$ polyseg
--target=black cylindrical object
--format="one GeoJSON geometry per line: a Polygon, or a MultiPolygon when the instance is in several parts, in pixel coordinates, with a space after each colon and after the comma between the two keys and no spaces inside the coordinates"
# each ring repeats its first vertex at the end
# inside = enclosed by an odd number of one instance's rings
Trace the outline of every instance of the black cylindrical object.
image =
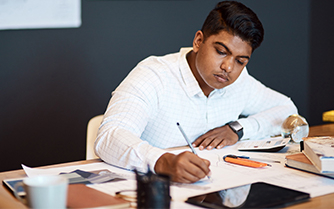
{"type": "Polygon", "coordinates": [[[170,208],[170,199],[171,201],[170,192],[170,177],[165,175],[158,174],[154,174],[153,172],[149,170],[148,173],[142,175],[137,172],[136,171],[137,187],[137,208],[141,209],[142,208],[146,208],[144,209],[151,208],[157,209],[164,208],[170,208]]]}

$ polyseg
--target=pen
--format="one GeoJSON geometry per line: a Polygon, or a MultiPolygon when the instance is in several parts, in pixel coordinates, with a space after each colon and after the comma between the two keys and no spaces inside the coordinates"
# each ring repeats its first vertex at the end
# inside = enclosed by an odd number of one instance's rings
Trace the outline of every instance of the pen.
{"type": "MultiPolygon", "coordinates": [[[[183,136],[187,142],[193,153],[197,155],[197,153],[194,148],[190,142],[190,141],[184,131],[178,121],[177,124],[177,125],[183,136]]],[[[208,177],[209,180],[210,178],[210,176],[206,176],[208,177]]]]}
{"type": "Polygon", "coordinates": [[[190,141],[185,133],[182,128],[180,124],[177,122],[177,125],[183,136],[187,142],[193,153],[197,155],[197,154],[194,148],[190,142],[190,141]]]}
{"type": "Polygon", "coordinates": [[[267,166],[271,166],[270,164],[264,163],[259,162],[243,158],[239,157],[235,155],[227,155],[223,157],[224,161],[235,164],[251,167],[255,168],[259,168],[267,166]]]}
{"type": "Polygon", "coordinates": [[[259,161],[263,161],[277,163],[282,163],[279,161],[267,159],[253,158],[254,157],[251,158],[247,156],[238,156],[236,157],[247,159],[255,160],[259,161]]]}

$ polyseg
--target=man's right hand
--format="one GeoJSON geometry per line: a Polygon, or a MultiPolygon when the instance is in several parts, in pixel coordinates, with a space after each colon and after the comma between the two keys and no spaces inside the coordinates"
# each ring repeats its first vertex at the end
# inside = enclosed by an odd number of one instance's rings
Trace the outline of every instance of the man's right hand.
{"type": "Polygon", "coordinates": [[[210,171],[209,167],[211,163],[207,160],[201,158],[191,152],[187,151],[176,155],[169,153],[163,154],[157,161],[155,167],[155,172],[158,174],[165,174],[170,176],[172,181],[176,182],[187,183],[192,183],[197,181],[203,178],[208,175],[210,171]]]}

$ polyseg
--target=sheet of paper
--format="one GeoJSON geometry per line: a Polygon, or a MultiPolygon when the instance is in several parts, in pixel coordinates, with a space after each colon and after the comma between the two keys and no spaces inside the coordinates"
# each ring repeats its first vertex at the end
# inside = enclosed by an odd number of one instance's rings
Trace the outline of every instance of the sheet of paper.
{"type": "MultiPolygon", "coordinates": [[[[269,183],[305,192],[310,193],[311,197],[314,197],[334,192],[334,180],[289,168],[285,167],[285,155],[295,153],[299,151],[299,145],[290,145],[277,153],[251,152],[241,152],[237,150],[237,145],[233,145],[219,150],[209,150],[197,151],[198,155],[203,158],[210,160],[211,164],[210,168],[212,173],[211,180],[203,179],[199,182],[192,184],[181,184],[171,183],[170,191],[173,200],[181,202],[192,196],[234,187],[260,181],[269,183]],[[222,157],[228,154],[243,155],[252,158],[262,159],[269,161],[279,161],[280,163],[269,163],[272,167],[256,168],[246,167],[225,162],[222,157]]],[[[51,174],[58,174],[61,172],[69,172],[78,169],[89,171],[105,169],[127,176],[131,180],[125,181],[90,185],[91,187],[115,196],[115,192],[128,189],[132,190],[136,190],[136,183],[133,172],[115,167],[105,163],[104,162],[72,166],[43,169],[36,169],[23,166],[28,176],[51,174]]],[[[170,151],[176,154],[190,149],[170,151]]]]}
{"type": "Polygon", "coordinates": [[[127,179],[133,179],[135,178],[135,174],[131,171],[119,168],[116,167],[103,162],[97,162],[95,163],[87,164],[70,166],[62,167],[49,168],[45,169],[36,168],[32,168],[25,165],[21,165],[28,177],[31,177],[39,175],[58,175],[59,173],[66,172],[71,172],[78,169],[85,171],[89,171],[102,170],[106,169],[110,171],[114,172],[127,179]]]}
{"type": "MultiPolygon", "coordinates": [[[[202,157],[210,160],[212,172],[219,176],[217,173],[227,172],[231,175],[237,177],[229,180],[232,181],[237,182],[241,174],[250,182],[261,181],[305,192],[310,193],[311,197],[314,197],[334,192],[334,180],[305,172],[285,167],[285,155],[299,152],[299,144],[292,144],[283,150],[277,153],[253,152],[243,152],[237,151],[237,144],[226,149],[207,151],[199,151],[198,154],[202,157]],[[259,168],[251,168],[232,164],[224,162],[222,158],[225,154],[244,155],[251,158],[261,159],[265,159],[262,161],[271,165],[271,167],[259,168]],[[280,161],[280,163],[275,163],[267,162],[264,160],[268,160],[280,161]],[[212,168],[216,166],[223,170],[219,172],[212,168]]],[[[214,176],[213,175],[213,180],[223,185],[225,181],[214,176]]]]}
{"type": "Polygon", "coordinates": [[[0,0],[0,29],[4,30],[7,29],[24,29],[47,28],[60,28],[79,27],[81,24],[81,0],[14,0],[0,0]]]}

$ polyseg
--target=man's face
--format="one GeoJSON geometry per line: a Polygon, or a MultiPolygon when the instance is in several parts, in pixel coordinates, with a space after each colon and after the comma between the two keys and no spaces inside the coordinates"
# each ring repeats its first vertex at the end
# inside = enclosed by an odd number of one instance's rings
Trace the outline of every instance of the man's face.
{"type": "Polygon", "coordinates": [[[237,79],[248,62],[252,53],[252,48],[249,43],[245,42],[240,38],[222,30],[219,34],[209,36],[204,40],[203,32],[198,31],[195,36],[193,46],[193,51],[196,55],[194,64],[196,68],[192,70],[204,93],[207,95],[214,89],[221,89],[233,83],[237,79]]]}

